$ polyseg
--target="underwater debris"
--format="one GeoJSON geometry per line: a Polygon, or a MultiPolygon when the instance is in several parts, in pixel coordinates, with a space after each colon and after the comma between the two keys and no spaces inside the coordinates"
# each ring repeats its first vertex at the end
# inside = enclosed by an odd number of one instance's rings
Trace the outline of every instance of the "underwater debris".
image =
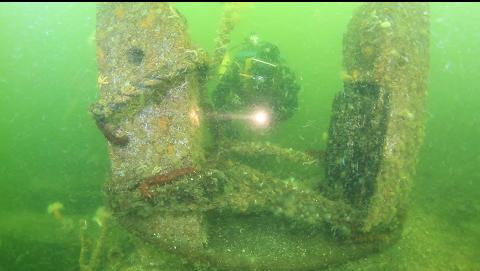
{"type": "Polygon", "coordinates": [[[239,18],[239,14],[245,5],[241,3],[228,2],[224,3],[222,16],[220,21],[220,25],[217,34],[214,56],[213,57],[213,67],[218,67],[225,59],[226,53],[231,40],[230,35],[233,30],[238,22],[239,18]]]}
{"type": "Polygon", "coordinates": [[[97,212],[102,216],[98,218],[101,219],[101,228],[93,249],[89,245],[91,242],[87,239],[87,235],[88,225],[87,220],[83,219],[79,221],[80,233],[80,247],[79,266],[81,271],[93,271],[98,270],[101,263],[101,259],[110,229],[109,225],[109,221],[110,217],[109,212],[104,209],[100,211],[98,209],[97,212]],[[90,256],[87,260],[87,253],[90,252],[90,256]]]}
{"type": "Polygon", "coordinates": [[[79,224],[80,249],[79,260],[79,267],[81,271],[92,271],[99,270],[103,266],[102,259],[105,252],[104,249],[106,245],[108,238],[109,233],[111,229],[111,223],[112,213],[106,207],[102,206],[96,209],[95,215],[91,219],[100,227],[100,231],[97,237],[96,242],[91,241],[87,236],[88,227],[88,223],[86,219],[80,219],[79,224]],[[89,252],[89,258],[87,255],[89,252]]]}
{"type": "MultiPolygon", "coordinates": [[[[269,108],[273,120],[280,121],[290,118],[298,107],[297,95],[300,87],[294,74],[282,59],[277,46],[250,36],[236,53],[226,52],[235,22],[235,11],[228,11],[219,31],[213,63],[219,67],[220,82],[213,94],[214,107],[209,104],[208,93],[204,87],[209,69],[201,51],[194,48],[188,36],[183,16],[166,3],[101,3],[97,15],[97,38],[99,73],[106,78],[99,89],[100,96],[91,112],[109,142],[109,152],[112,164],[112,178],[105,186],[108,205],[118,222],[142,242],[153,244],[159,248],[195,261],[205,261],[214,268],[264,270],[270,269],[311,270],[365,256],[394,241],[401,229],[407,191],[416,153],[421,142],[422,113],[428,57],[428,17],[410,18],[403,4],[382,3],[366,4],[354,14],[344,41],[345,88],[335,99],[329,136],[318,134],[329,143],[325,155],[327,184],[323,182],[322,169],[323,156],[318,150],[303,152],[266,143],[244,142],[236,127],[220,122],[220,116],[243,115],[243,119],[265,121],[266,115],[247,114],[256,108],[269,108]],[[251,252],[259,241],[268,244],[283,244],[282,250],[256,254],[251,252]],[[270,167],[276,163],[292,164],[306,172],[285,173],[286,169],[270,167]],[[232,244],[241,243],[240,253],[225,253],[226,244],[232,244]],[[211,134],[213,148],[203,142],[211,134]],[[315,253],[305,256],[304,248],[311,248],[315,253]],[[274,162],[259,165],[268,158],[274,162]],[[398,131],[401,137],[396,138],[393,133],[398,131]],[[413,47],[413,53],[404,50],[413,47]]],[[[87,264],[85,257],[85,242],[82,236],[81,270],[96,269],[104,237],[102,232],[87,264]]],[[[407,7],[423,14],[427,6],[422,4],[407,7]]],[[[102,222],[102,230],[108,227],[102,222]]]]}
{"type": "Polygon", "coordinates": [[[228,153],[235,153],[255,157],[268,155],[270,156],[277,157],[284,161],[291,161],[291,162],[303,165],[311,165],[320,163],[320,161],[316,159],[312,159],[312,156],[308,153],[306,153],[289,148],[287,149],[271,143],[267,142],[245,142],[235,141],[233,142],[225,143],[222,147],[223,152],[228,153]]]}

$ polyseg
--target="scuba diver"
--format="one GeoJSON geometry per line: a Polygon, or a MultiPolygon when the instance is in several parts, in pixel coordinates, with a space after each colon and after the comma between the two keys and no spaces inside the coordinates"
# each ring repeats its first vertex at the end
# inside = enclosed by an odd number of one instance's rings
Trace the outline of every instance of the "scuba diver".
{"type": "Polygon", "coordinates": [[[297,97],[300,87],[296,79],[295,75],[280,56],[280,52],[277,46],[271,43],[260,40],[257,35],[251,34],[235,51],[233,58],[227,51],[218,70],[220,81],[212,94],[212,98],[216,113],[217,127],[220,135],[229,138],[239,138],[242,134],[244,123],[234,120],[250,120],[250,128],[268,128],[291,117],[297,109],[298,105],[297,97]]]}

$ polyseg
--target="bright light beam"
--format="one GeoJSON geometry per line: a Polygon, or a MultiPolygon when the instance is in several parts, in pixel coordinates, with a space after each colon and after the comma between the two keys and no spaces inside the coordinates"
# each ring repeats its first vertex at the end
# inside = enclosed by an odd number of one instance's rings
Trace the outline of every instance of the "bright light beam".
{"type": "Polygon", "coordinates": [[[269,126],[270,122],[270,114],[267,110],[263,109],[258,109],[249,114],[228,114],[210,113],[209,116],[214,118],[218,120],[245,120],[251,122],[251,124],[255,127],[260,128],[264,128],[269,126]]]}
{"type": "Polygon", "coordinates": [[[266,111],[262,110],[258,110],[252,114],[250,118],[254,123],[256,126],[263,127],[268,126],[270,118],[268,113],[266,111]]]}

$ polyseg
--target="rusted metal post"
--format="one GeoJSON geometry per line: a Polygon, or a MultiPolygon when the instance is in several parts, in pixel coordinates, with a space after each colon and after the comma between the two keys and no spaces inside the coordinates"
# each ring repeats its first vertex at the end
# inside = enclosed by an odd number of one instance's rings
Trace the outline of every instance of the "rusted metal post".
{"type": "MultiPolygon", "coordinates": [[[[186,20],[168,3],[103,3],[98,5],[97,18],[97,58],[99,73],[98,81],[100,93],[98,100],[92,107],[91,111],[98,126],[109,142],[109,150],[112,170],[111,179],[105,186],[107,198],[114,214],[121,223],[139,235],[151,237],[159,231],[153,224],[171,223],[178,226],[180,222],[159,214],[162,210],[149,213],[149,219],[140,219],[135,212],[147,209],[150,204],[151,190],[172,180],[191,174],[200,169],[203,159],[201,136],[202,112],[199,105],[202,77],[202,54],[193,47],[186,30],[186,20]],[[135,227],[130,226],[136,221],[135,227]]],[[[197,215],[178,218],[183,222],[190,221],[196,222],[197,215]]],[[[175,227],[180,232],[182,227],[175,227]]]]}
{"type": "Polygon", "coordinates": [[[370,3],[358,8],[349,24],[344,39],[344,91],[337,94],[333,106],[327,153],[327,178],[329,183],[340,196],[357,208],[367,212],[362,230],[368,232],[375,227],[390,226],[397,227],[407,207],[407,197],[415,170],[417,154],[423,139],[424,111],[429,65],[429,12],[428,5],[424,3],[370,3]]]}

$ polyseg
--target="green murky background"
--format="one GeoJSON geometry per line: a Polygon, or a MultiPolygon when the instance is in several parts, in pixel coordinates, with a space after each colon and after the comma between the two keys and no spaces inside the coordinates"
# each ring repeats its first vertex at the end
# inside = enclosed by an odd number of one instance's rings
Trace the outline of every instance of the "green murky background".
{"type": "MultiPolygon", "coordinates": [[[[102,205],[102,184],[108,178],[109,166],[106,141],[96,127],[88,112],[88,106],[95,100],[97,93],[97,74],[95,54],[95,4],[4,4],[0,5],[0,270],[78,270],[79,236],[63,230],[47,212],[47,206],[56,200],[65,204],[64,215],[75,221],[81,218],[91,219],[98,207],[102,205]]],[[[411,199],[411,209],[402,240],[386,251],[331,270],[480,270],[480,127],[480,60],[480,5],[475,3],[461,4],[431,4],[431,65],[427,108],[426,133],[411,199]]],[[[328,130],[331,105],[335,93],[341,89],[342,37],[353,10],[360,4],[350,3],[267,4],[261,3],[247,5],[233,34],[233,44],[238,43],[253,31],[263,39],[277,44],[283,56],[300,79],[302,88],[299,98],[299,110],[294,117],[279,127],[268,139],[281,145],[300,149],[325,148],[321,135],[328,130]]],[[[197,4],[181,3],[176,6],[187,17],[191,35],[198,46],[212,52],[222,7],[219,3],[197,4]]]]}

